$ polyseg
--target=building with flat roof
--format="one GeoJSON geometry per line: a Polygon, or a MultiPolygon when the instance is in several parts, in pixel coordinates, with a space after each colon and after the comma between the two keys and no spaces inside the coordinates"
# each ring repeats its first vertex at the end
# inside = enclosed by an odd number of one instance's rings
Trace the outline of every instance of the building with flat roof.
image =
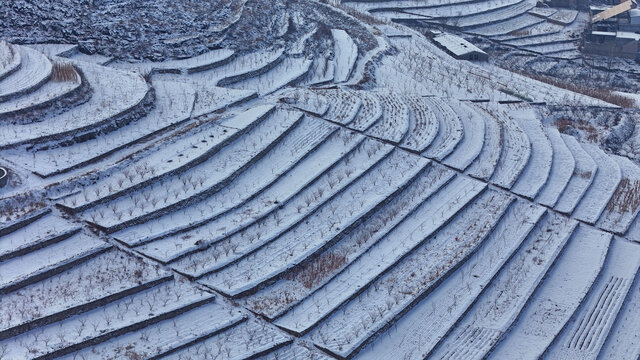
{"type": "Polygon", "coordinates": [[[637,59],[638,57],[640,34],[631,32],[615,31],[593,31],[587,33],[583,50],[588,53],[604,56],[612,56],[633,59],[637,59]]]}
{"type": "Polygon", "coordinates": [[[481,61],[488,61],[488,54],[482,50],[461,37],[446,33],[442,33],[433,37],[433,41],[441,48],[453,57],[460,60],[481,61]]]}
{"type": "Polygon", "coordinates": [[[640,59],[639,49],[640,51],[640,11],[632,6],[636,5],[628,0],[613,6],[598,6],[594,5],[590,6],[591,20],[591,27],[584,32],[584,41],[583,52],[604,56],[620,57],[631,59],[640,59]]]}

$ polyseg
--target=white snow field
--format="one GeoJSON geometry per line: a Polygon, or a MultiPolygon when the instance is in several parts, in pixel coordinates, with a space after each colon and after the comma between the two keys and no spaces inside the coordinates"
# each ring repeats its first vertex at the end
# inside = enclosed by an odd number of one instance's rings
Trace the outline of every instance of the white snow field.
{"type": "MultiPolygon", "coordinates": [[[[640,357],[640,218],[640,169],[636,162],[562,132],[543,116],[541,109],[583,107],[617,112],[616,105],[515,74],[491,64],[456,60],[407,25],[436,23],[544,54],[574,51],[575,41],[565,41],[586,15],[538,6],[531,0],[360,0],[313,3],[316,16],[327,10],[327,24],[308,26],[298,10],[284,9],[281,20],[263,26],[283,35],[275,43],[227,46],[241,40],[236,31],[203,46],[196,56],[153,61],[126,62],[113,54],[84,54],[77,45],[50,44],[18,45],[0,40],[0,167],[8,170],[8,183],[0,188],[0,360],[45,359],[191,360],[202,359],[340,359],[634,359],[640,357]]],[[[232,17],[219,27],[238,25],[243,11],[256,11],[240,0],[232,17]]]]}

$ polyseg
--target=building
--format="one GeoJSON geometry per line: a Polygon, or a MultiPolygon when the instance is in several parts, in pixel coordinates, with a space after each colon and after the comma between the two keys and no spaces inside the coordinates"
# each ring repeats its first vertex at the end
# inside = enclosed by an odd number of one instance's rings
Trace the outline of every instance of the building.
{"type": "Polygon", "coordinates": [[[633,3],[628,0],[613,6],[590,6],[591,20],[591,27],[585,31],[584,39],[583,52],[603,56],[619,57],[640,60],[640,10],[632,8],[633,3]]]}
{"type": "Polygon", "coordinates": [[[638,59],[638,52],[639,48],[640,34],[629,32],[623,32],[619,31],[615,32],[601,31],[593,31],[587,34],[584,45],[584,51],[592,54],[604,56],[612,56],[633,59],[638,59]]]}
{"type": "Polygon", "coordinates": [[[627,26],[631,23],[630,12],[632,5],[631,1],[626,1],[614,6],[590,6],[591,22],[592,30],[599,31],[615,31],[620,30],[621,27],[627,26]]]}
{"type": "Polygon", "coordinates": [[[488,61],[488,54],[482,50],[461,37],[446,33],[441,33],[434,36],[433,39],[434,43],[444,50],[453,57],[460,60],[481,61],[488,61]]]}

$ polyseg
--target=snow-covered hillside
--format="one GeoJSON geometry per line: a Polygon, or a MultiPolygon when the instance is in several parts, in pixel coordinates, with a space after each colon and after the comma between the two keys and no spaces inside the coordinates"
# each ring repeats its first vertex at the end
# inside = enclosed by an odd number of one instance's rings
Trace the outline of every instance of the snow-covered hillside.
{"type": "Polygon", "coordinates": [[[640,322],[640,169],[636,162],[576,138],[542,116],[554,108],[617,112],[618,105],[485,63],[455,60],[410,25],[423,20],[521,46],[557,53],[576,51],[555,38],[553,24],[581,22],[577,12],[542,10],[529,0],[441,1],[404,0],[347,2],[218,0],[215,15],[197,16],[203,5],[190,0],[152,9],[131,1],[70,1],[68,9],[46,1],[38,6],[22,1],[0,6],[13,20],[0,29],[0,76],[0,167],[8,171],[6,186],[0,185],[0,359],[517,359],[627,359],[640,357],[640,343],[636,336],[640,322]],[[69,28],[37,29],[29,39],[22,31],[47,11],[70,16],[69,28]],[[153,31],[132,23],[135,12],[155,20],[153,31]],[[171,10],[195,26],[188,28],[165,20],[171,10]],[[93,7],[100,11],[79,16],[67,12],[93,7]],[[143,44],[130,40],[133,32],[146,36],[143,44]],[[528,37],[547,40],[548,50],[528,37]],[[102,38],[101,29],[114,29],[102,38]]]}

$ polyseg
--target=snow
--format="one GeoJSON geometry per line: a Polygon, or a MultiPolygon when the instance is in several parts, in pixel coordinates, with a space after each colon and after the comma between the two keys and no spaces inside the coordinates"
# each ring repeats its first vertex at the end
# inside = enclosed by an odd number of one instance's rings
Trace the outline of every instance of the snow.
{"type": "Polygon", "coordinates": [[[107,56],[96,53],[92,54],[87,54],[79,51],[70,55],[69,58],[75,61],[98,65],[102,65],[106,66],[113,61],[112,57],[107,56]]]}
{"type": "Polygon", "coordinates": [[[358,57],[358,48],[356,44],[347,33],[346,31],[339,29],[332,29],[331,31],[334,41],[334,55],[335,69],[334,82],[344,82],[348,80],[352,72],[358,57]]]}
{"type": "Polygon", "coordinates": [[[390,92],[388,93],[374,93],[382,107],[382,118],[380,119],[366,131],[366,134],[373,137],[389,141],[396,144],[402,141],[408,131],[410,119],[409,108],[401,96],[390,92]]]}
{"type": "Polygon", "coordinates": [[[252,253],[250,257],[245,257],[232,267],[227,267],[211,275],[204,277],[200,282],[225,293],[234,295],[253,289],[261,283],[274,277],[304,260],[326,245],[336,241],[338,236],[345,233],[358,224],[358,220],[366,218],[397,191],[405,186],[428,162],[423,159],[408,158],[407,154],[396,151],[379,165],[347,188],[305,219],[303,223],[299,223],[265,246],[252,253]],[[336,205],[357,199],[358,193],[367,194],[367,197],[360,198],[356,207],[341,207],[336,205]],[[321,225],[329,223],[329,229],[325,230],[321,225]]]}
{"type": "Polygon", "coordinates": [[[183,122],[190,118],[197,92],[191,87],[185,84],[159,81],[155,81],[154,86],[156,99],[154,108],[144,117],[101,136],[81,143],[34,152],[31,158],[17,154],[15,161],[32,170],[38,174],[45,177],[68,171],[95,161],[118,149],[145,138],[166,128],[183,122]]]}
{"type": "Polygon", "coordinates": [[[85,187],[81,193],[63,199],[62,203],[66,206],[79,211],[95,205],[100,201],[120,196],[133,189],[144,186],[150,181],[158,176],[173,174],[201,162],[269,116],[275,107],[268,105],[263,105],[252,108],[241,113],[209,125],[205,124],[199,127],[170,144],[161,147],[162,151],[158,148],[154,149],[143,158],[119,170],[121,177],[115,179],[111,177],[101,180],[90,186],[85,187]],[[207,146],[195,146],[201,143],[207,144],[207,146]]]}
{"type": "Polygon", "coordinates": [[[574,158],[557,129],[550,127],[545,127],[546,133],[551,143],[553,153],[553,157],[548,181],[536,198],[537,202],[550,207],[554,206],[567,187],[574,171],[576,164],[574,158]]]}
{"type": "Polygon", "coordinates": [[[553,54],[565,52],[570,51],[577,51],[579,48],[579,43],[575,41],[571,42],[567,42],[537,45],[523,46],[522,49],[535,52],[542,54],[553,54]]]}
{"type": "Polygon", "coordinates": [[[464,177],[458,177],[448,185],[431,197],[406,219],[369,249],[365,255],[358,258],[326,285],[316,291],[286,315],[275,321],[278,325],[300,333],[315,325],[319,321],[332,312],[341,304],[350,299],[351,295],[357,294],[386,269],[392,266],[442,226],[483,190],[484,186],[478,182],[464,177]]]}
{"type": "Polygon", "coordinates": [[[306,86],[321,85],[331,82],[334,78],[335,73],[336,69],[336,63],[324,56],[319,56],[314,59],[311,66],[310,65],[309,73],[304,81],[301,83],[306,86]]]}
{"type": "Polygon", "coordinates": [[[218,304],[212,303],[203,305],[172,318],[166,319],[149,326],[142,331],[128,333],[69,355],[60,358],[66,360],[96,356],[101,359],[110,360],[121,359],[123,350],[128,354],[135,354],[144,358],[161,357],[169,354],[175,350],[182,348],[204,339],[233,326],[243,319],[243,316],[236,311],[230,311],[218,304]]]}
{"type": "Polygon", "coordinates": [[[520,175],[524,170],[531,154],[531,144],[527,135],[512,117],[506,113],[501,111],[496,113],[497,117],[502,129],[502,151],[496,168],[491,178],[491,182],[499,186],[506,188],[510,188],[516,182],[520,175]]]}
{"type": "Polygon", "coordinates": [[[432,142],[437,136],[439,129],[439,122],[435,113],[424,100],[423,98],[415,96],[405,96],[404,98],[409,106],[410,112],[410,117],[411,121],[408,133],[402,142],[401,147],[420,152],[424,151],[432,142]]]}
{"type": "Polygon", "coordinates": [[[69,236],[78,231],[80,227],[54,215],[49,214],[3,237],[0,237],[0,261],[16,257],[30,249],[47,245],[45,244],[54,243],[69,236]]]}
{"type": "Polygon", "coordinates": [[[110,66],[116,68],[124,70],[132,70],[144,74],[150,74],[156,72],[185,73],[193,73],[209,69],[223,64],[231,60],[235,54],[234,50],[226,49],[216,49],[194,57],[183,59],[169,60],[162,62],[133,63],[119,62],[111,63],[110,66]]]}
{"type": "Polygon", "coordinates": [[[437,360],[449,356],[461,356],[466,359],[480,359],[487,355],[488,351],[498,342],[502,333],[509,329],[541,282],[547,272],[561,252],[577,225],[575,221],[565,219],[557,215],[548,213],[544,221],[538,224],[536,229],[516,254],[482,293],[477,300],[449,335],[439,345],[430,356],[437,360]]]}
{"type": "Polygon", "coordinates": [[[81,214],[81,217],[110,231],[117,230],[132,224],[140,223],[148,219],[153,218],[155,213],[167,210],[182,203],[188,199],[213,193],[226,185],[254,162],[258,160],[299,124],[302,114],[295,112],[287,112],[278,110],[268,118],[253,128],[244,136],[234,141],[202,162],[193,166],[176,176],[165,177],[162,182],[156,182],[148,185],[127,196],[121,196],[104,205],[100,205],[81,214]],[[261,138],[256,134],[262,134],[261,138]]]}
{"type": "Polygon", "coordinates": [[[633,243],[617,238],[611,244],[603,270],[581,306],[572,316],[570,321],[565,325],[563,330],[546,351],[545,356],[555,358],[595,359],[604,343],[607,334],[611,328],[629,290],[640,263],[640,258],[638,250],[638,244],[633,243]]]}
{"type": "MultiPolygon", "coordinates": [[[[284,204],[328,169],[364,139],[360,137],[347,138],[347,144],[343,142],[345,133],[338,133],[328,141],[286,173],[280,174],[276,171],[275,176],[282,175],[261,192],[259,186],[254,185],[255,192],[247,191],[245,185],[249,181],[258,182],[266,179],[254,179],[243,176],[230,185],[229,189],[220,194],[186,209],[179,214],[171,213],[145,223],[122,230],[114,234],[115,237],[131,246],[152,242],[147,246],[140,247],[139,250],[162,261],[166,261],[180,255],[198,248],[197,241],[191,240],[192,236],[204,241],[204,234],[213,236],[213,231],[225,233],[222,228],[231,230],[231,223],[240,226],[239,220],[245,218],[241,215],[248,212],[257,217],[260,213],[276,207],[280,203],[284,204]],[[238,196],[241,191],[248,194],[238,196]],[[182,231],[181,235],[171,236],[182,231]],[[241,202],[246,198],[246,203],[241,202]]],[[[256,169],[261,169],[265,166],[272,166],[268,157],[256,165],[256,169]]],[[[285,165],[291,164],[291,159],[281,158],[285,165]]],[[[213,243],[216,237],[206,238],[206,243],[213,243]]]]}
{"type": "Polygon", "coordinates": [[[306,296],[328,283],[350,264],[362,256],[383,237],[391,231],[409,216],[424,202],[436,193],[453,178],[454,172],[445,168],[432,163],[430,167],[425,171],[399,195],[351,232],[347,234],[334,245],[316,257],[314,261],[303,265],[292,270],[293,275],[285,278],[251,296],[244,301],[246,305],[256,312],[273,319],[282,315],[296,305],[303,301],[306,296]],[[330,268],[331,259],[344,257],[346,261],[340,266],[330,268]],[[314,270],[319,268],[324,269],[320,275],[314,270]]]}
{"type": "Polygon", "coordinates": [[[431,144],[421,155],[435,159],[439,161],[443,159],[454,151],[464,136],[464,132],[462,122],[458,114],[453,109],[450,104],[444,100],[432,98],[424,99],[434,110],[437,114],[436,116],[439,122],[439,132],[431,144]]]}
{"type": "Polygon", "coordinates": [[[122,252],[111,249],[75,266],[67,271],[55,274],[41,281],[2,296],[4,309],[9,309],[15,316],[0,318],[3,331],[0,331],[0,338],[5,338],[8,333],[21,333],[32,328],[34,324],[49,324],[57,317],[62,317],[86,309],[94,308],[98,304],[118,299],[129,294],[136,293],[171,279],[171,275],[167,272],[145,263],[137,258],[125,256],[122,252]]]}
{"type": "Polygon", "coordinates": [[[521,0],[505,7],[501,7],[489,12],[476,14],[471,13],[470,16],[452,19],[447,22],[448,24],[462,28],[470,28],[479,27],[483,25],[497,23],[507,21],[514,18],[519,15],[525,13],[536,5],[536,2],[532,0],[521,0]]]}
{"type": "Polygon", "coordinates": [[[455,3],[445,6],[426,7],[406,9],[405,12],[425,16],[434,19],[461,18],[476,14],[490,13],[499,9],[520,3],[523,0],[487,0],[470,4],[465,2],[455,3]]]}
{"type": "Polygon", "coordinates": [[[620,166],[601,150],[594,145],[588,144],[582,144],[583,148],[597,163],[598,169],[591,185],[576,209],[571,215],[575,218],[581,220],[590,224],[594,224],[598,219],[613,195],[622,177],[620,166]]]}
{"type": "Polygon", "coordinates": [[[41,86],[50,78],[52,71],[52,65],[50,60],[42,54],[32,49],[21,46],[16,46],[12,48],[20,54],[20,67],[5,78],[0,81],[0,102],[6,101],[21,95],[35,90],[41,86]]]}
{"type": "Polygon", "coordinates": [[[462,38],[451,34],[446,33],[437,36],[433,38],[434,41],[457,57],[464,56],[471,53],[477,53],[484,54],[486,53],[474,45],[462,38]]]}
{"type": "Polygon", "coordinates": [[[27,111],[35,107],[43,106],[56,100],[61,99],[77,90],[81,85],[80,75],[77,76],[78,81],[64,81],[66,82],[49,81],[36,90],[25,95],[0,103],[0,116],[5,117],[12,116],[15,112],[27,111]]]}
{"type": "MultiPolygon", "coordinates": [[[[503,19],[503,21],[493,23],[491,22],[485,25],[469,30],[474,34],[493,37],[507,36],[509,34],[520,31],[525,31],[530,28],[534,27],[541,24],[546,24],[545,20],[525,12],[524,12],[519,15],[512,18],[503,19]]],[[[526,10],[525,8],[520,10],[526,10]]]]}
{"type": "Polygon", "coordinates": [[[482,292],[522,243],[534,227],[545,211],[542,207],[536,206],[524,201],[516,201],[493,231],[477,251],[475,256],[468,260],[412,309],[391,328],[382,333],[377,341],[364,348],[358,356],[359,359],[399,358],[406,359],[423,359],[448,332],[482,292]],[[425,317],[430,319],[428,323],[424,322],[425,317]]]}
{"type": "Polygon", "coordinates": [[[323,117],[324,119],[344,125],[350,124],[358,114],[363,106],[363,101],[350,91],[346,90],[322,90],[318,93],[329,101],[331,102],[327,113],[323,117]]]}
{"type": "Polygon", "coordinates": [[[255,320],[246,320],[234,326],[230,329],[213,335],[196,344],[168,355],[164,359],[171,360],[216,358],[220,355],[223,359],[232,360],[238,360],[250,358],[270,350],[287,344],[291,342],[290,338],[282,333],[255,320]]]}
{"type": "Polygon", "coordinates": [[[519,319],[509,331],[502,335],[503,340],[491,354],[493,358],[526,359],[534,359],[539,358],[558,333],[562,330],[564,325],[582,302],[602,269],[612,235],[583,226],[579,226],[560,258],[554,266],[523,312],[519,315],[519,319]]]}
{"type": "Polygon", "coordinates": [[[430,44],[432,48],[427,47],[428,45],[418,40],[416,35],[409,38],[391,38],[391,43],[394,47],[402,49],[398,54],[385,56],[382,60],[382,65],[375,68],[375,76],[378,87],[385,87],[402,93],[421,96],[434,95],[438,95],[446,97],[451,97],[451,93],[446,89],[435,84],[439,81],[443,79],[434,80],[440,72],[439,66],[431,67],[434,73],[425,73],[425,69],[418,65],[432,63],[436,61],[430,53],[434,50],[441,51],[434,45],[430,44]]]}
{"type": "Polygon", "coordinates": [[[631,287],[622,307],[614,324],[607,336],[607,338],[599,354],[599,358],[608,360],[637,358],[640,354],[640,345],[637,339],[639,321],[638,316],[639,314],[638,309],[640,298],[640,288],[638,283],[639,275],[636,273],[634,282],[631,287]]]}
{"type": "Polygon", "coordinates": [[[330,105],[327,98],[324,96],[302,88],[288,88],[278,93],[279,100],[288,104],[291,104],[297,108],[322,118],[328,110],[330,105]]]}
{"type": "Polygon", "coordinates": [[[237,56],[228,63],[194,75],[188,78],[201,83],[212,83],[221,86],[227,86],[251,76],[255,76],[266,72],[278,64],[283,60],[284,48],[275,48],[237,56]]]}
{"type": "Polygon", "coordinates": [[[485,126],[485,131],[484,144],[481,151],[476,160],[467,169],[467,174],[469,175],[485,181],[489,179],[495,170],[499,160],[501,152],[502,138],[501,126],[495,117],[480,107],[475,107],[471,107],[479,113],[475,116],[482,116],[485,126]]]}
{"type": "Polygon", "coordinates": [[[312,61],[301,58],[285,58],[282,62],[278,63],[274,68],[265,73],[230,85],[230,87],[236,89],[253,90],[257,92],[262,96],[267,95],[276,91],[281,88],[294,83],[299,80],[309,71],[312,61]]]}
{"type": "MultiPolygon", "coordinates": [[[[60,355],[71,352],[78,343],[91,342],[98,343],[102,340],[111,337],[127,327],[136,329],[143,322],[153,322],[177,311],[211,299],[213,295],[201,292],[179,284],[175,287],[173,282],[168,282],[145,291],[112,302],[107,305],[40,328],[20,335],[7,342],[9,355],[17,357],[38,357],[47,354],[51,356],[60,355]],[[48,338],[50,342],[37,341],[32,345],[20,345],[29,343],[35,331],[43,338],[48,338]]],[[[220,314],[224,311],[217,306],[209,309],[212,313],[209,318],[226,318],[220,314]]],[[[140,336],[140,332],[135,335],[140,336]]]]}
{"type": "MultiPolygon", "coordinates": [[[[588,16],[582,12],[567,29],[544,19],[553,15],[571,20],[572,11],[540,10],[533,16],[534,0],[440,1],[392,0],[260,7],[242,0],[236,6],[220,9],[221,21],[205,25],[222,32],[202,45],[196,33],[163,36],[153,57],[162,61],[166,44],[173,54],[160,63],[114,63],[108,68],[97,64],[123,57],[121,43],[105,55],[84,55],[73,46],[15,47],[52,63],[40,52],[70,56],[86,82],[36,82],[40,74],[10,86],[23,70],[47,70],[32,57],[12,56],[6,43],[0,42],[0,89],[26,91],[0,102],[0,113],[8,117],[0,133],[1,165],[11,171],[10,183],[0,202],[0,289],[3,312],[0,317],[0,358],[121,359],[313,359],[538,358],[635,358],[640,351],[637,333],[639,245],[613,234],[640,239],[640,200],[636,199],[640,170],[631,160],[607,153],[540,123],[539,106],[600,107],[606,112],[622,111],[613,105],[513,73],[494,64],[454,60],[419,32],[399,24],[378,26],[369,16],[404,18],[413,25],[441,24],[503,44],[561,57],[575,56],[575,40],[588,16]],[[245,15],[264,24],[264,34],[246,33],[245,15]],[[372,9],[370,16],[347,8],[372,9]],[[325,22],[309,22],[307,11],[325,22]],[[149,73],[148,78],[115,67],[149,73]]],[[[544,70],[555,61],[531,61],[532,54],[519,62],[544,70]]],[[[87,41],[78,48],[102,52],[87,41]]]]}
{"type": "Polygon", "coordinates": [[[469,0],[437,0],[426,3],[422,0],[374,0],[376,1],[358,2],[349,3],[350,6],[363,11],[390,9],[401,9],[418,8],[443,7],[452,6],[456,4],[461,4],[473,2],[469,0]]]}
{"type": "Polygon", "coordinates": [[[20,286],[34,282],[37,277],[50,271],[54,271],[76,261],[83,259],[92,257],[110,247],[110,245],[98,240],[96,240],[82,233],[79,233],[65,240],[50,245],[42,249],[36,250],[20,257],[14,258],[0,263],[0,292],[4,294],[20,286]]]}
{"type": "Polygon", "coordinates": [[[546,28],[541,25],[535,26],[522,31],[525,33],[531,33],[528,35],[524,35],[520,37],[511,37],[503,42],[506,44],[520,47],[521,46],[527,46],[545,44],[552,44],[565,42],[574,40],[568,40],[567,34],[559,31],[563,28],[557,24],[558,28],[554,28],[545,22],[546,28]]]}
{"type": "Polygon", "coordinates": [[[356,150],[343,158],[327,172],[316,178],[281,207],[268,202],[248,213],[236,211],[230,219],[226,219],[221,227],[213,227],[216,223],[209,224],[207,227],[212,230],[216,229],[217,236],[210,240],[214,246],[202,252],[193,254],[175,263],[173,267],[178,271],[198,277],[229,264],[268,243],[287,231],[289,227],[302,221],[307,215],[315,213],[326,202],[342,192],[344,188],[361,178],[370,168],[374,168],[385,160],[391,154],[392,148],[370,139],[366,139],[357,146],[356,150]],[[234,220],[240,216],[240,221],[234,220]]]}
{"type": "Polygon", "coordinates": [[[321,352],[315,352],[310,350],[310,346],[305,344],[305,346],[295,344],[290,346],[285,347],[262,357],[256,359],[263,360],[297,360],[301,359],[316,360],[332,360],[333,358],[328,356],[321,352]]]}
{"type": "Polygon", "coordinates": [[[463,128],[463,137],[455,151],[444,159],[443,163],[456,169],[463,171],[477,159],[481,152],[484,146],[485,134],[486,129],[484,120],[474,111],[461,102],[457,102],[456,106],[463,128]]]}
{"type": "Polygon", "coordinates": [[[291,55],[303,55],[306,45],[311,45],[309,41],[317,32],[318,28],[315,25],[311,30],[295,40],[291,46],[288,52],[291,55]]]}
{"type": "MultiPolygon", "coordinates": [[[[168,216],[151,221],[145,222],[144,226],[137,226],[138,231],[143,229],[147,239],[156,235],[149,230],[154,223],[168,227],[172,233],[178,229],[184,229],[216,218],[242,205],[243,202],[258,194],[248,191],[252,189],[258,193],[263,189],[273,184],[282,173],[286,172],[288,168],[296,164],[306,154],[305,150],[310,151],[321,143],[335,128],[330,127],[326,124],[310,121],[321,126],[312,129],[318,132],[307,132],[308,126],[298,126],[268,153],[261,158],[254,157],[252,166],[244,171],[221,191],[216,192],[209,189],[201,189],[192,196],[202,198],[203,191],[212,192],[206,200],[180,212],[180,216],[182,220],[166,222],[166,218],[174,219],[173,212],[168,216]],[[271,177],[264,174],[271,174],[271,177]]],[[[166,259],[168,252],[172,252],[172,257],[183,253],[189,249],[194,250],[192,239],[186,247],[174,245],[170,249],[164,247],[162,252],[156,252],[158,244],[151,246],[151,250],[145,252],[159,259],[166,259]]],[[[126,234],[136,234],[135,225],[134,228],[114,235],[130,244],[149,241],[145,240],[131,241],[126,234]]],[[[169,205],[178,198],[162,202],[155,210],[153,205],[150,210],[161,214],[166,213],[169,205]]],[[[213,179],[209,178],[202,182],[201,187],[206,186],[213,179]]],[[[209,168],[217,168],[210,164],[205,164],[209,168]]],[[[169,186],[166,179],[164,186],[169,186]]],[[[191,170],[186,175],[190,174],[191,170]]]]}
{"type": "Polygon", "coordinates": [[[368,92],[362,91],[356,91],[351,93],[362,101],[362,106],[352,122],[348,124],[348,127],[355,130],[364,131],[368,129],[382,117],[383,113],[383,109],[378,97],[368,92]]]}
{"type": "Polygon", "coordinates": [[[191,118],[198,119],[202,117],[210,116],[214,113],[218,113],[222,110],[226,110],[231,107],[235,106],[250,100],[258,94],[249,90],[237,90],[214,86],[210,84],[195,83],[187,82],[196,89],[196,100],[191,114],[191,118]]]}
{"type": "Polygon", "coordinates": [[[41,43],[39,44],[30,44],[26,46],[44,54],[50,58],[52,58],[55,56],[64,56],[72,54],[78,51],[78,46],[73,44],[51,43],[41,43]]]}
{"type": "Polygon", "coordinates": [[[309,335],[323,348],[327,348],[333,353],[346,356],[365,344],[371,336],[383,329],[387,328],[400,316],[426,295],[455,269],[458,265],[448,265],[462,263],[473,253],[499,220],[513,199],[509,195],[488,191],[481,195],[466,208],[449,224],[434,236],[427,239],[418,248],[390,270],[378,278],[367,291],[360,294],[342,308],[342,312],[337,312],[325,320],[322,325],[309,335]],[[354,319],[367,319],[370,324],[355,322],[354,319]],[[481,220],[477,220],[480,211],[484,214],[481,220]],[[370,317],[375,310],[378,316],[370,317]],[[326,337],[322,339],[323,332],[326,337]]]}
{"type": "Polygon", "coordinates": [[[533,8],[528,11],[530,14],[545,18],[546,18],[554,14],[559,10],[557,9],[545,7],[536,7],[534,8],[533,8]]]}
{"type": "Polygon", "coordinates": [[[3,214],[3,218],[0,224],[0,237],[11,233],[22,227],[27,225],[32,222],[37,220],[47,214],[51,213],[51,209],[48,207],[39,205],[35,206],[32,204],[26,204],[26,206],[19,208],[15,208],[15,211],[3,214]]]}
{"type": "Polygon", "coordinates": [[[640,168],[630,160],[616,155],[609,155],[619,165],[622,172],[622,179],[601,216],[598,227],[607,231],[619,234],[623,234],[627,232],[632,222],[637,216],[640,211],[640,205],[637,200],[639,195],[637,188],[640,180],[640,168]]]}
{"type": "Polygon", "coordinates": [[[5,131],[0,134],[0,146],[6,146],[29,142],[43,141],[49,139],[58,139],[73,133],[79,134],[85,131],[107,124],[115,118],[125,113],[141,103],[149,89],[144,79],[138,75],[134,74],[83,63],[75,63],[83,72],[93,92],[90,100],[63,113],[34,123],[15,125],[3,125],[5,131]],[[112,83],[118,83],[118,87],[109,86],[112,83]]]}
{"type": "Polygon", "coordinates": [[[564,213],[571,213],[578,203],[583,197],[591,185],[598,170],[596,163],[593,159],[582,147],[574,137],[562,134],[562,138],[574,157],[575,161],[575,166],[571,178],[564,191],[561,195],[554,208],[557,211],[564,213]]]}
{"type": "Polygon", "coordinates": [[[540,122],[530,108],[526,108],[513,115],[516,120],[527,135],[530,141],[531,147],[531,153],[528,163],[515,184],[510,188],[515,193],[531,199],[535,198],[543,186],[547,183],[551,169],[553,153],[551,144],[540,122]]]}
{"type": "Polygon", "coordinates": [[[1,80],[8,76],[19,68],[21,64],[21,58],[20,53],[15,45],[10,44],[5,41],[0,41],[0,80],[1,80]]]}
{"type": "Polygon", "coordinates": [[[564,25],[568,25],[574,21],[578,15],[578,11],[569,9],[559,9],[556,13],[549,16],[548,20],[552,22],[557,23],[564,25]]]}

